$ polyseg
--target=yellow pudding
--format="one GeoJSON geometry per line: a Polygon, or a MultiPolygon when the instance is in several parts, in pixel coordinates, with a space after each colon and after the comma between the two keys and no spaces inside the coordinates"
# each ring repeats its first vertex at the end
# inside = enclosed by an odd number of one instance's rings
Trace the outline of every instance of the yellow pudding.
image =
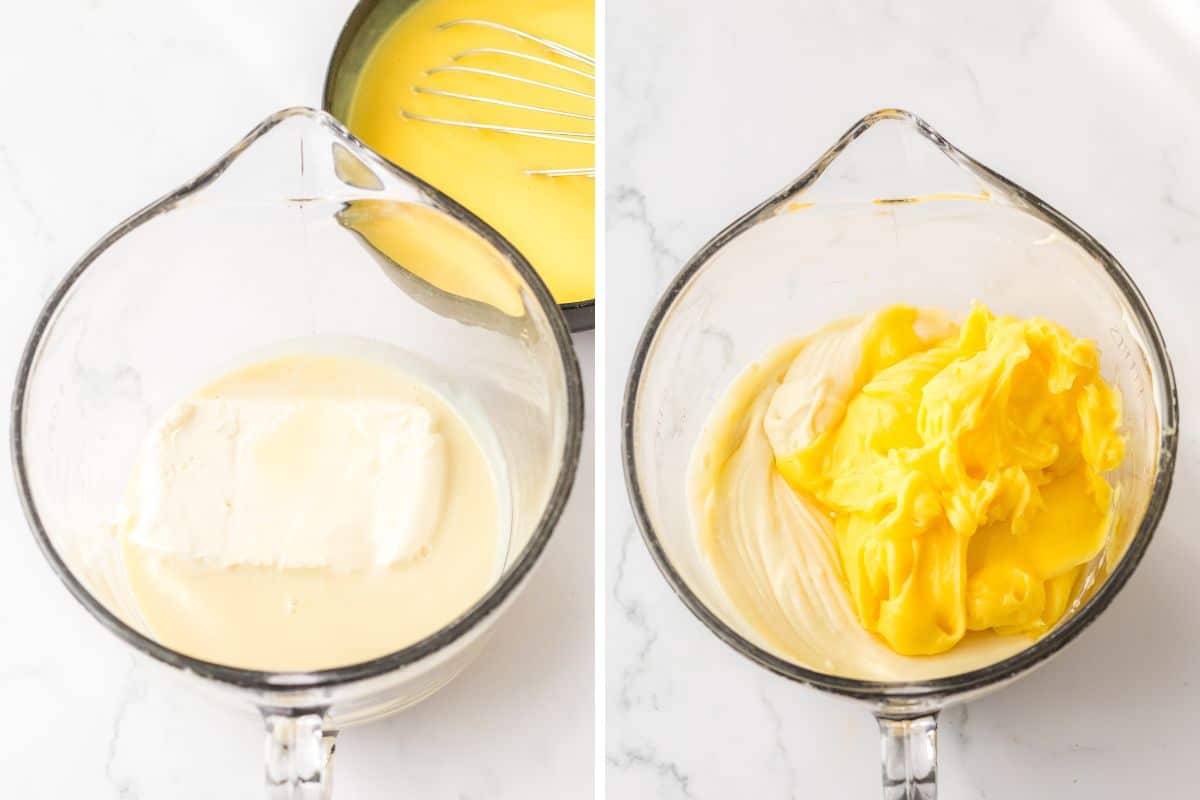
{"type": "Polygon", "coordinates": [[[471,230],[439,211],[419,204],[396,201],[366,199],[349,202],[337,215],[339,223],[361,236],[366,244],[393,264],[435,286],[439,290],[453,297],[483,303],[510,317],[522,317],[525,312],[525,301],[521,294],[521,281],[510,265],[494,249],[471,230]]]}
{"type": "Polygon", "coordinates": [[[701,548],[734,606],[768,644],[794,660],[829,672],[873,679],[912,679],[959,672],[1011,655],[1056,624],[1076,597],[1112,529],[1113,490],[1103,476],[1123,458],[1119,396],[1099,376],[1097,347],[1048,321],[996,317],[977,305],[959,327],[935,311],[898,307],[832,325],[808,338],[788,343],[739,377],[711,418],[693,458],[689,490],[701,548]]]}
{"type": "Polygon", "coordinates": [[[497,486],[485,452],[467,422],[436,392],[395,365],[355,355],[292,355],[254,363],[221,376],[173,407],[150,434],[117,531],[135,615],[157,641],[194,657],[233,666],[267,670],[313,670],[360,662],[398,650],[440,629],[470,607],[497,578],[506,553],[497,486]]]}
{"type": "MultiPolygon", "coordinates": [[[[594,299],[594,182],[586,176],[530,175],[526,171],[591,167],[595,159],[591,143],[540,138],[419,120],[415,117],[547,131],[593,133],[594,120],[424,92],[417,88],[558,110],[589,117],[594,113],[594,81],[570,70],[592,71],[581,64],[502,30],[471,24],[440,29],[444,23],[466,19],[486,20],[515,28],[585,53],[593,53],[594,6],[586,0],[514,0],[502,3],[485,0],[420,0],[394,22],[367,59],[350,101],[347,123],[352,132],[394,162],[442,190],[493,226],[530,260],[560,304],[594,299]],[[471,71],[436,71],[446,66],[509,74],[570,89],[566,92],[471,71]],[[528,59],[478,50],[508,50],[571,68],[564,69],[528,59]]],[[[433,268],[421,277],[450,292],[459,282],[433,268]]]]}

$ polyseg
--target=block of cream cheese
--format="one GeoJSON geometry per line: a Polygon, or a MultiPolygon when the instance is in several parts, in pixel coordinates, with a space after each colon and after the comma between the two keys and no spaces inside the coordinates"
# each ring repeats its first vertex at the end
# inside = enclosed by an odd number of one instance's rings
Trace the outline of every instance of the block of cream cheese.
{"type": "Polygon", "coordinates": [[[145,450],[126,521],[131,542],[160,551],[195,558],[216,566],[254,565],[287,568],[331,567],[345,569],[383,567],[427,554],[441,515],[446,477],[444,444],[429,409],[414,403],[369,402],[312,396],[300,398],[272,397],[193,399],[177,405],[160,421],[145,450]]]}

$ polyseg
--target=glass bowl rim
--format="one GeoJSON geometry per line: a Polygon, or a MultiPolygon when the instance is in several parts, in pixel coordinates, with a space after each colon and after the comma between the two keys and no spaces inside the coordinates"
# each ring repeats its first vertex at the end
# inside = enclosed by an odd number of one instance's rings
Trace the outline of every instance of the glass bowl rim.
{"type": "Polygon", "coordinates": [[[654,562],[677,597],[712,633],[740,654],[777,675],[829,692],[868,701],[920,702],[970,692],[1017,677],[1053,656],[1090,624],[1109,605],[1138,566],[1162,516],[1170,492],[1177,453],[1178,425],[1178,394],[1172,367],[1160,329],[1142,294],[1116,258],[1087,232],[1041,199],[960,151],[920,117],[904,109],[888,108],[869,113],[849,128],[809,169],[791,183],[720,231],[687,261],[656,303],[637,343],[626,382],[621,417],[621,454],[627,492],[637,525],[654,562]],[[724,622],[699,599],[673,565],[651,521],[642,492],[635,452],[635,418],[641,380],[660,328],[694,277],[726,244],[777,213],[787,202],[818,179],[838,155],[870,128],[884,120],[903,121],[962,168],[1021,202],[1025,211],[1061,230],[1098,261],[1149,335],[1149,359],[1162,383],[1165,400],[1165,418],[1159,421],[1158,463],[1150,500],[1125,553],[1108,578],[1077,612],[1024,650],[990,665],[958,674],[917,681],[869,681],[823,673],[791,662],[750,641],[724,622]]]}
{"type": "Polygon", "coordinates": [[[453,644],[498,609],[522,583],[543,552],[567,502],[576,477],[582,441],[584,406],[580,365],[563,315],[544,283],[523,255],[486,223],[438,189],[374,153],[328,113],[307,107],[291,107],[269,115],[203,173],[125,219],[90,247],[59,282],[43,306],[28,337],[19,364],[11,406],[10,453],[20,501],[28,523],[45,558],[68,590],[105,628],[136,649],[169,666],[225,684],[256,691],[271,692],[323,689],[378,677],[414,663],[453,644]],[[240,668],[192,657],[161,644],[128,625],[94,597],[68,567],[45,529],[34,500],[25,461],[23,426],[26,394],[34,362],[46,331],[75,283],[100,255],[125,234],[173,208],[180,200],[212,183],[255,142],[285,120],[301,117],[331,132],[357,156],[379,169],[390,171],[417,190],[430,205],[454,218],[491,244],[520,275],[546,316],[564,376],[567,412],[566,429],[556,477],[533,533],[518,557],[472,606],[439,630],[403,648],[369,660],[339,667],[307,671],[270,671],[240,668]]]}

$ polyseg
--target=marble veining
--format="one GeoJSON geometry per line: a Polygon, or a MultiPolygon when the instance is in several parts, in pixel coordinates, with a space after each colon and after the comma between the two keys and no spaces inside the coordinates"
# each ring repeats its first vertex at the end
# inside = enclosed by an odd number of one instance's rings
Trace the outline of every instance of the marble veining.
{"type": "Polygon", "coordinates": [[[619,705],[626,711],[644,703],[654,710],[661,710],[654,695],[640,696],[637,690],[637,677],[648,668],[647,660],[651,653],[658,635],[648,623],[645,613],[633,591],[626,586],[625,572],[628,562],[630,548],[639,544],[635,529],[628,525],[620,536],[620,553],[617,561],[612,566],[613,574],[611,595],[616,609],[621,612],[625,620],[641,637],[634,654],[623,667],[619,675],[608,675],[617,688],[619,705]]]}

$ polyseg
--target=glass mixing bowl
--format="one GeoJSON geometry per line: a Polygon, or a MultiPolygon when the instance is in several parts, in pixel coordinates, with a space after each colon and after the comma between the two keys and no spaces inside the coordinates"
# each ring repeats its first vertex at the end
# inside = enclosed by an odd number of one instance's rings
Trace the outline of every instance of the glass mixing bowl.
{"type": "Polygon", "coordinates": [[[334,738],[339,728],[404,709],[444,686],[478,654],[490,629],[524,584],[547,544],[573,484],[581,443],[583,404],[579,367],[563,316],[525,259],[484,223],[436,190],[378,157],[324,112],[298,108],[274,113],[200,177],[122,222],[82,257],[53,292],[33,329],[20,364],[12,412],[12,453],[19,492],[35,538],[67,589],[110,631],[136,650],[203,685],[257,707],[267,723],[266,780],[272,798],[329,797],[334,738]],[[498,490],[511,530],[508,555],[494,584],[473,606],[437,632],[401,650],[363,663],[312,672],[263,672],[207,662],[162,646],[141,623],[129,593],[115,539],[107,533],[149,427],[167,408],[232,358],[299,340],[369,342],[401,348],[486,429],[496,457],[498,490]],[[428,282],[443,258],[470,266],[473,281],[457,294],[452,281],[428,282]]]}
{"type": "Polygon", "coordinates": [[[900,110],[882,110],[859,121],[799,179],[722,231],[687,263],[656,306],[635,352],[623,408],[623,462],[634,512],[653,558],[682,602],[728,645],[773,672],[816,688],[866,702],[878,718],[883,740],[883,780],[885,798],[934,798],[936,790],[936,718],[940,708],[992,691],[1024,674],[1060,650],[1107,607],[1142,558],[1166,504],[1176,455],[1178,407],[1172,370],[1160,332],[1145,301],[1124,269],[1096,240],[1038,198],[963,154],[918,117],[900,110]],[[824,673],[792,663],[756,643],[761,641],[731,607],[694,540],[685,492],[689,461],[704,422],[735,376],[781,341],[816,330],[834,320],[900,302],[965,312],[973,298],[985,301],[994,312],[1050,318],[1100,343],[1103,376],[1123,394],[1127,456],[1113,477],[1120,488],[1112,543],[1080,588],[1071,612],[1050,632],[1015,655],[981,669],[919,682],[868,682],[824,673]]]}

